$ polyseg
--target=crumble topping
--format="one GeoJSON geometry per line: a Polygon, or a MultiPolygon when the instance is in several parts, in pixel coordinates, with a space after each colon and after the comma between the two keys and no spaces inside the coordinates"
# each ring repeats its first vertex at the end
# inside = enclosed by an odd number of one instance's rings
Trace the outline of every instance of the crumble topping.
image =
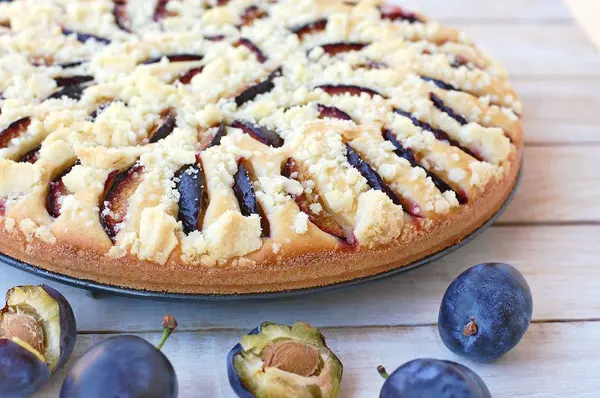
{"type": "Polygon", "coordinates": [[[448,215],[467,202],[476,201],[491,181],[498,181],[506,174],[521,137],[521,105],[502,65],[475,47],[462,32],[442,26],[417,13],[401,18],[379,0],[352,2],[327,0],[279,1],[232,0],[227,2],[185,0],[169,1],[161,8],[152,0],[129,0],[118,6],[111,0],[18,0],[0,3],[0,206],[6,230],[19,229],[27,239],[55,243],[82,227],[113,256],[127,255],[162,264],[179,257],[185,264],[210,266],[247,263],[244,257],[264,247],[279,257],[295,244],[326,250],[352,242],[352,233],[360,247],[374,248],[401,239],[406,224],[419,217],[424,225],[448,215]]]}

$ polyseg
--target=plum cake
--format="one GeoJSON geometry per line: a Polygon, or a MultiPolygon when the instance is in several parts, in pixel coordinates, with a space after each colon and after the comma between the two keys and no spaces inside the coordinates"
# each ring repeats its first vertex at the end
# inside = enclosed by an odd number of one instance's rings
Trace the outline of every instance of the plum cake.
{"type": "Polygon", "coordinates": [[[56,273],[127,288],[181,293],[224,294],[280,291],[327,285],[379,274],[414,262],[462,240],[498,211],[515,185],[522,154],[521,105],[502,65],[478,49],[463,33],[382,1],[280,0],[0,0],[0,249],[3,254],[56,273]]]}

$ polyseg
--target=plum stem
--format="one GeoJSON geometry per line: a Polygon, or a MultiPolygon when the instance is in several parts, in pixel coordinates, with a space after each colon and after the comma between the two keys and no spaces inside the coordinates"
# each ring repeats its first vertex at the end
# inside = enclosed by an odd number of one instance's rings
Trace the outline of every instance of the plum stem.
{"type": "Polygon", "coordinates": [[[380,365],[377,368],[377,370],[381,376],[382,377],[387,380],[389,377],[389,375],[384,366],[380,365]]]}
{"type": "Polygon", "coordinates": [[[165,315],[162,322],[163,331],[159,342],[156,346],[157,350],[161,350],[168,339],[173,332],[174,332],[178,325],[176,320],[173,316],[169,315],[165,315]]]}
{"type": "Polygon", "coordinates": [[[478,330],[478,326],[477,325],[474,317],[470,317],[470,322],[463,327],[463,335],[468,337],[477,334],[478,330]]]}

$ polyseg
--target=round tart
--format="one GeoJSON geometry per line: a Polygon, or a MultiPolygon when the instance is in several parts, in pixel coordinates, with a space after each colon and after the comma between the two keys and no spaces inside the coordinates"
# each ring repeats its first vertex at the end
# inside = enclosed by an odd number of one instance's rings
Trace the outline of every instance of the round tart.
{"type": "Polygon", "coordinates": [[[477,49],[464,34],[414,13],[376,1],[287,0],[271,1],[243,0],[15,0],[0,2],[0,233],[2,253],[56,273],[118,286],[156,291],[227,294],[275,291],[321,286],[378,274],[408,264],[458,242],[478,228],[500,208],[514,187],[522,155],[521,106],[502,66],[477,49]]]}

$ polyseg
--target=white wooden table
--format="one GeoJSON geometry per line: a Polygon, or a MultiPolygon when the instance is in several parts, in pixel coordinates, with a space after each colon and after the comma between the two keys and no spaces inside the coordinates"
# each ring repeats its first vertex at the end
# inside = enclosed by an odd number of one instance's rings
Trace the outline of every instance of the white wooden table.
{"type": "MultiPolygon", "coordinates": [[[[181,397],[233,397],[226,378],[225,355],[241,335],[265,320],[284,323],[302,320],[322,328],[332,349],[338,353],[345,366],[342,397],[376,397],[382,382],[375,369],[379,363],[391,369],[418,356],[457,360],[478,371],[496,397],[600,397],[600,158],[600,54],[582,32],[560,0],[506,0],[500,1],[458,0],[406,1],[446,23],[461,27],[474,36],[479,44],[506,63],[526,106],[526,162],[524,176],[517,198],[499,222],[468,246],[439,261],[399,277],[346,290],[276,302],[179,304],[143,301],[113,297],[92,298],[83,291],[50,283],[64,293],[74,306],[80,332],[72,363],[97,341],[118,333],[135,333],[157,342],[162,314],[171,313],[179,319],[180,329],[164,347],[179,376],[181,397]],[[521,344],[496,364],[482,365],[466,362],[450,353],[441,343],[435,326],[441,296],[452,279],[471,265],[489,260],[513,263],[524,273],[532,288],[534,299],[534,321],[521,344]]],[[[0,270],[0,292],[16,284],[38,284],[47,281],[4,266],[0,270]]],[[[64,374],[62,370],[37,397],[57,398],[64,374]]]]}

